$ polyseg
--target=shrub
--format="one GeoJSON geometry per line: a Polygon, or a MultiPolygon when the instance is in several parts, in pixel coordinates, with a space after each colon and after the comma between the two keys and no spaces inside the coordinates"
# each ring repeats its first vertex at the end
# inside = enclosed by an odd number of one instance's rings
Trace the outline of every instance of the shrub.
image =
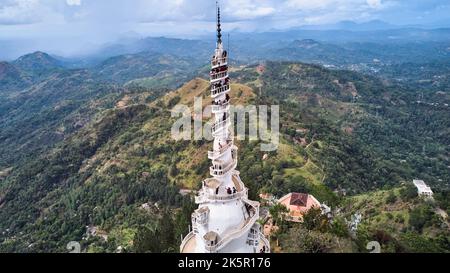
{"type": "Polygon", "coordinates": [[[392,192],[391,191],[389,195],[388,195],[386,199],[386,203],[391,204],[395,203],[397,200],[397,196],[392,192]]]}

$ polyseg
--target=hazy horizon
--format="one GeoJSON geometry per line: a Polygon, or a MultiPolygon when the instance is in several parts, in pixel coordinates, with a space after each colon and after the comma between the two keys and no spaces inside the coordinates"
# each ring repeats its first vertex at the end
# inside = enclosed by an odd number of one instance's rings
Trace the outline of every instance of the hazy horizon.
{"type": "MultiPolygon", "coordinates": [[[[11,47],[14,52],[8,55],[3,54],[0,59],[11,59],[25,53],[40,50],[67,57],[88,54],[106,44],[129,38],[158,37],[198,39],[212,34],[214,30],[215,12],[215,0],[171,0],[167,1],[143,0],[120,1],[116,0],[0,0],[0,44],[6,52],[11,47]]],[[[349,21],[359,23],[376,21],[388,27],[418,26],[428,28],[450,27],[450,3],[442,0],[425,1],[381,0],[320,0],[316,1],[296,0],[232,0],[226,1],[220,3],[222,8],[224,31],[236,33],[278,31],[283,31],[302,27],[318,29],[322,26],[330,28],[341,22],[349,21]]]]}

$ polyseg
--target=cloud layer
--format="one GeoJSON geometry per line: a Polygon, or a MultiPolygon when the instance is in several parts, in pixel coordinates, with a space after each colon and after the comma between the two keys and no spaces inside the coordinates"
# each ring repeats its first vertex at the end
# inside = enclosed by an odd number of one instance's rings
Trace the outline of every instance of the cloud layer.
{"type": "MultiPolygon", "coordinates": [[[[82,43],[98,44],[116,37],[120,34],[132,32],[140,35],[194,37],[214,30],[212,25],[215,20],[215,0],[52,0],[0,0],[0,40],[23,38],[58,39],[82,43]]],[[[399,25],[437,24],[450,26],[450,4],[448,0],[221,0],[225,31],[264,31],[276,29],[284,29],[307,25],[331,24],[347,20],[362,22],[376,19],[399,25]]]]}
{"type": "MultiPolygon", "coordinates": [[[[129,0],[125,1],[121,0],[0,0],[0,25],[25,24],[60,22],[70,23],[78,21],[97,21],[101,20],[106,23],[150,23],[210,21],[214,19],[214,12],[215,0],[129,0]]],[[[320,24],[346,20],[353,20],[357,21],[375,19],[382,19],[396,13],[399,21],[413,23],[413,21],[431,17],[441,9],[448,11],[450,5],[447,0],[313,0],[222,0],[222,5],[224,16],[231,23],[240,23],[243,28],[253,21],[264,20],[276,28],[278,22],[282,19],[300,24],[316,23],[320,24]]]]}

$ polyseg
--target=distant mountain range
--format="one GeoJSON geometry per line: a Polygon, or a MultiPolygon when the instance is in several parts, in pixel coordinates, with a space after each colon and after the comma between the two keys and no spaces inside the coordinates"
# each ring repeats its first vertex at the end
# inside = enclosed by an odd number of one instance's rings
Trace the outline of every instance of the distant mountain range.
{"type": "MultiPolygon", "coordinates": [[[[429,29],[418,26],[395,26],[382,21],[376,20],[364,23],[357,23],[350,21],[344,21],[333,25],[317,26],[307,26],[288,30],[257,33],[250,33],[232,32],[230,43],[231,48],[237,58],[249,57],[253,51],[263,55],[264,51],[283,47],[296,40],[304,40],[311,39],[321,42],[334,44],[355,43],[396,44],[439,42],[450,42],[450,28],[429,29]]],[[[135,35],[129,35],[116,41],[100,46],[86,46],[85,52],[73,53],[69,56],[59,53],[60,57],[66,64],[75,67],[83,67],[97,63],[110,57],[127,54],[134,54],[145,51],[175,55],[185,57],[203,58],[209,54],[206,50],[215,44],[214,40],[206,37],[195,40],[155,37],[142,38],[135,35]]],[[[39,50],[46,51],[45,46],[37,45],[30,40],[25,41],[0,41],[0,60],[11,60],[30,52],[39,50]]]]}
{"type": "MultiPolygon", "coordinates": [[[[126,43],[106,46],[103,51],[79,58],[65,58],[40,52],[25,55],[11,62],[0,62],[0,72],[1,92],[22,89],[42,80],[53,74],[67,70],[85,70],[95,79],[110,83],[134,83],[144,84],[148,87],[165,85],[173,88],[188,79],[185,72],[191,71],[190,77],[196,74],[202,66],[206,65],[209,58],[209,49],[214,46],[213,41],[190,40],[161,38],[148,38],[144,39],[128,39],[126,43]],[[164,77],[165,81],[157,80],[164,77]]],[[[255,36],[255,41],[248,37],[235,37],[235,41],[230,45],[230,55],[234,64],[258,63],[265,60],[282,61],[299,61],[324,65],[331,67],[356,70],[369,73],[375,73],[387,65],[398,65],[404,63],[421,63],[440,62],[450,57],[450,48],[446,42],[417,42],[387,43],[357,42],[335,43],[310,39],[293,39],[295,35],[286,40],[277,40],[269,39],[262,34],[255,36]]]]}
{"type": "MultiPolygon", "coordinates": [[[[395,25],[379,20],[373,20],[366,22],[359,23],[352,21],[341,21],[337,23],[333,24],[323,25],[308,25],[300,27],[299,29],[310,30],[335,30],[358,31],[372,31],[383,30],[402,29],[407,28],[404,26],[399,26],[395,25]]],[[[414,27],[420,28],[420,26],[416,26],[414,27]]],[[[409,28],[410,26],[406,26],[409,28]]]]}

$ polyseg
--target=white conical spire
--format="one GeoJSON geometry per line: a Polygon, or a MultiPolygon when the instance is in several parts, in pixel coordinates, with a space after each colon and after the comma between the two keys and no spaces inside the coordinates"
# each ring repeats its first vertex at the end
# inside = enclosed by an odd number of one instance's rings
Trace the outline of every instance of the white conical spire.
{"type": "Polygon", "coordinates": [[[239,173],[236,169],[237,165],[237,148],[234,144],[233,136],[230,132],[231,121],[230,108],[230,82],[228,72],[228,53],[223,49],[221,37],[220,8],[217,7],[217,47],[211,63],[212,67],[210,75],[211,87],[211,96],[213,100],[212,112],[214,113],[214,123],[211,128],[214,139],[213,151],[208,152],[208,157],[212,162],[210,173],[212,177],[203,181],[201,190],[195,200],[199,207],[192,215],[192,232],[185,237],[180,248],[181,253],[196,253],[215,252],[230,253],[234,252],[241,253],[249,253],[270,252],[269,244],[260,231],[260,226],[256,223],[259,216],[259,203],[248,200],[248,190],[240,179],[239,173]]]}

